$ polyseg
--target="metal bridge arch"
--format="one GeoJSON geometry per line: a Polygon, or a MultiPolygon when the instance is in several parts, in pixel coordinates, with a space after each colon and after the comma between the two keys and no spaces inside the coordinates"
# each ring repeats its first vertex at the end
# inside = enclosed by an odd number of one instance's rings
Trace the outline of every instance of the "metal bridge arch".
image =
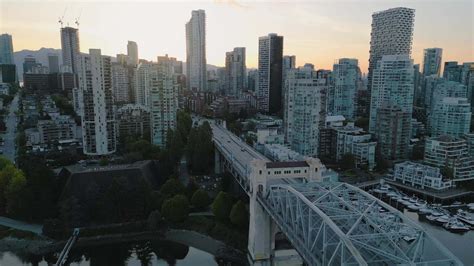
{"type": "Polygon", "coordinates": [[[266,210],[292,243],[306,262],[310,265],[454,265],[462,265],[457,259],[435,239],[430,236],[419,226],[405,217],[399,211],[384,203],[364,191],[347,184],[334,182],[328,183],[311,182],[302,184],[278,184],[268,187],[267,192],[259,193],[258,201],[266,210]],[[409,234],[416,237],[414,241],[408,242],[402,238],[409,234]]]}

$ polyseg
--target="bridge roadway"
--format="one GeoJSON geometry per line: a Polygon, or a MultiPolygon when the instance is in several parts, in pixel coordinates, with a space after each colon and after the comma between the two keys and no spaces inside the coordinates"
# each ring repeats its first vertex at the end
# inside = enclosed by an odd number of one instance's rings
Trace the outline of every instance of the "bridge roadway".
{"type": "MultiPolygon", "coordinates": [[[[314,181],[306,183],[288,178],[267,180],[267,192],[257,192],[257,200],[264,210],[278,226],[308,265],[462,265],[460,261],[438,241],[431,236],[422,228],[394,208],[356,187],[344,183],[334,182],[323,183],[314,181]]],[[[249,184],[250,162],[254,159],[269,160],[223,127],[211,122],[216,149],[224,156],[228,167],[245,190],[250,195],[249,184]]]]}

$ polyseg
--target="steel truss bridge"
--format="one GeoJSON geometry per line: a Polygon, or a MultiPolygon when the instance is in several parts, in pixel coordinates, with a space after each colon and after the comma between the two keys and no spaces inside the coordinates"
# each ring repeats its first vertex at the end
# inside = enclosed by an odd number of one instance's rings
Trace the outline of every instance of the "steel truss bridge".
{"type": "Polygon", "coordinates": [[[333,182],[328,183],[318,182],[301,183],[289,178],[269,180],[265,191],[261,192],[251,188],[253,180],[250,180],[250,164],[252,160],[270,161],[220,125],[212,124],[214,144],[219,155],[215,157],[223,160],[223,166],[232,174],[248,195],[257,193],[257,201],[285,235],[308,265],[463,265],[460,261],[438,241],[417,224],[389,205],[358,188],[345,183],[333,182]]]}
{"type": "Polygon", "coordinates": [[[257,196],[259,203],[263,206],[307,263],[311,265],[462,265],[459,261],[443,246],[419,226],[392,207],[360,189],[345,183],[333,182],[329,183],[311,182],[309,183],[271,185],[265,194],[257,196]]]}

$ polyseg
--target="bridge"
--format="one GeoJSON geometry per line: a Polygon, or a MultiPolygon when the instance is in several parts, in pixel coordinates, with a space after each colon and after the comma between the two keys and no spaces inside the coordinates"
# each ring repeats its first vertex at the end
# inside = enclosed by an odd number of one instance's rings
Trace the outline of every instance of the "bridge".
{"type": "Polygon", "coordinates": [[[73,246],[76,242],[79,236],[80,230],[79,228],[75,228],[72,235],[71,236],[66,243],[66,244],[61,252],[55,265],[56,266],[62,266],[66,264],[69,253],[73,246]]]}
{"type": "MultiPolygon", "coordinates": [[[[215,161],[216,172],[227,171],[231,173],[250,198],[249,240],[248,244],[249,260],[253,265],[275,265],[279,263],[275,249],[275,237],[277,233],[283,233],[291,243],[303,261],[308,265],[425,265],[462,265],[460,261],[438,241],[431,236],[421,227],[394,208],[357,187],[345,183],[325,181],[326,167],[317,159],[308,157],[305,161],[285,162],[272,162],[230,132],[223,126],[211,122],[214,143],[216,148],[215,161]]],[[[284,265],[302,265],[294,260],[284,265]]]]}

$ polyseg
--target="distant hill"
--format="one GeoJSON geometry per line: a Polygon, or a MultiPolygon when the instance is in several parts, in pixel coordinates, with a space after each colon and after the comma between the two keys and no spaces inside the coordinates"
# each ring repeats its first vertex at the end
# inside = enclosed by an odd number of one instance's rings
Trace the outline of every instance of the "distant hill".
{"type": "MultiPolygon", "coordinates": [[[[59,62],[61,66],[62,60],[62,53],[61,49],[47,48],[42,48],[38,50],[23,50],[14,52],[14,57],[15,63],[17,67],[18,76],[21,82],[23,79],[23,66],[24,58],[30,55],[36,58],[36,61],[40,63],[44,66],[48,66],[48,53],[54,53],[58,54],[59,58],[59,62]]],[[[207,70],[216,70],[221,67],[215,65],[207,64],[207,70]]],[[[184,61],[183,69],[186,74],[186,65],[184,61]]],[[[112,57],[112,61],[115,61],[115,57],[112,57]]]]}
{"type": "Polygon", "coordinates": [[[53,53],[58,54],[60,65],[62,61],[62,54],[61,49],[47,48],[42,48],[38,50],[23,50],[15,52],[14,53],[14,57],[15,63],[17,67],[18,76],[21,82],[23,79],[23,66],[24,58],[30,55],[36,58],[36,61],[40,63],[44,66],[48,66],[48,55],[49,53],[53,53]]]}

